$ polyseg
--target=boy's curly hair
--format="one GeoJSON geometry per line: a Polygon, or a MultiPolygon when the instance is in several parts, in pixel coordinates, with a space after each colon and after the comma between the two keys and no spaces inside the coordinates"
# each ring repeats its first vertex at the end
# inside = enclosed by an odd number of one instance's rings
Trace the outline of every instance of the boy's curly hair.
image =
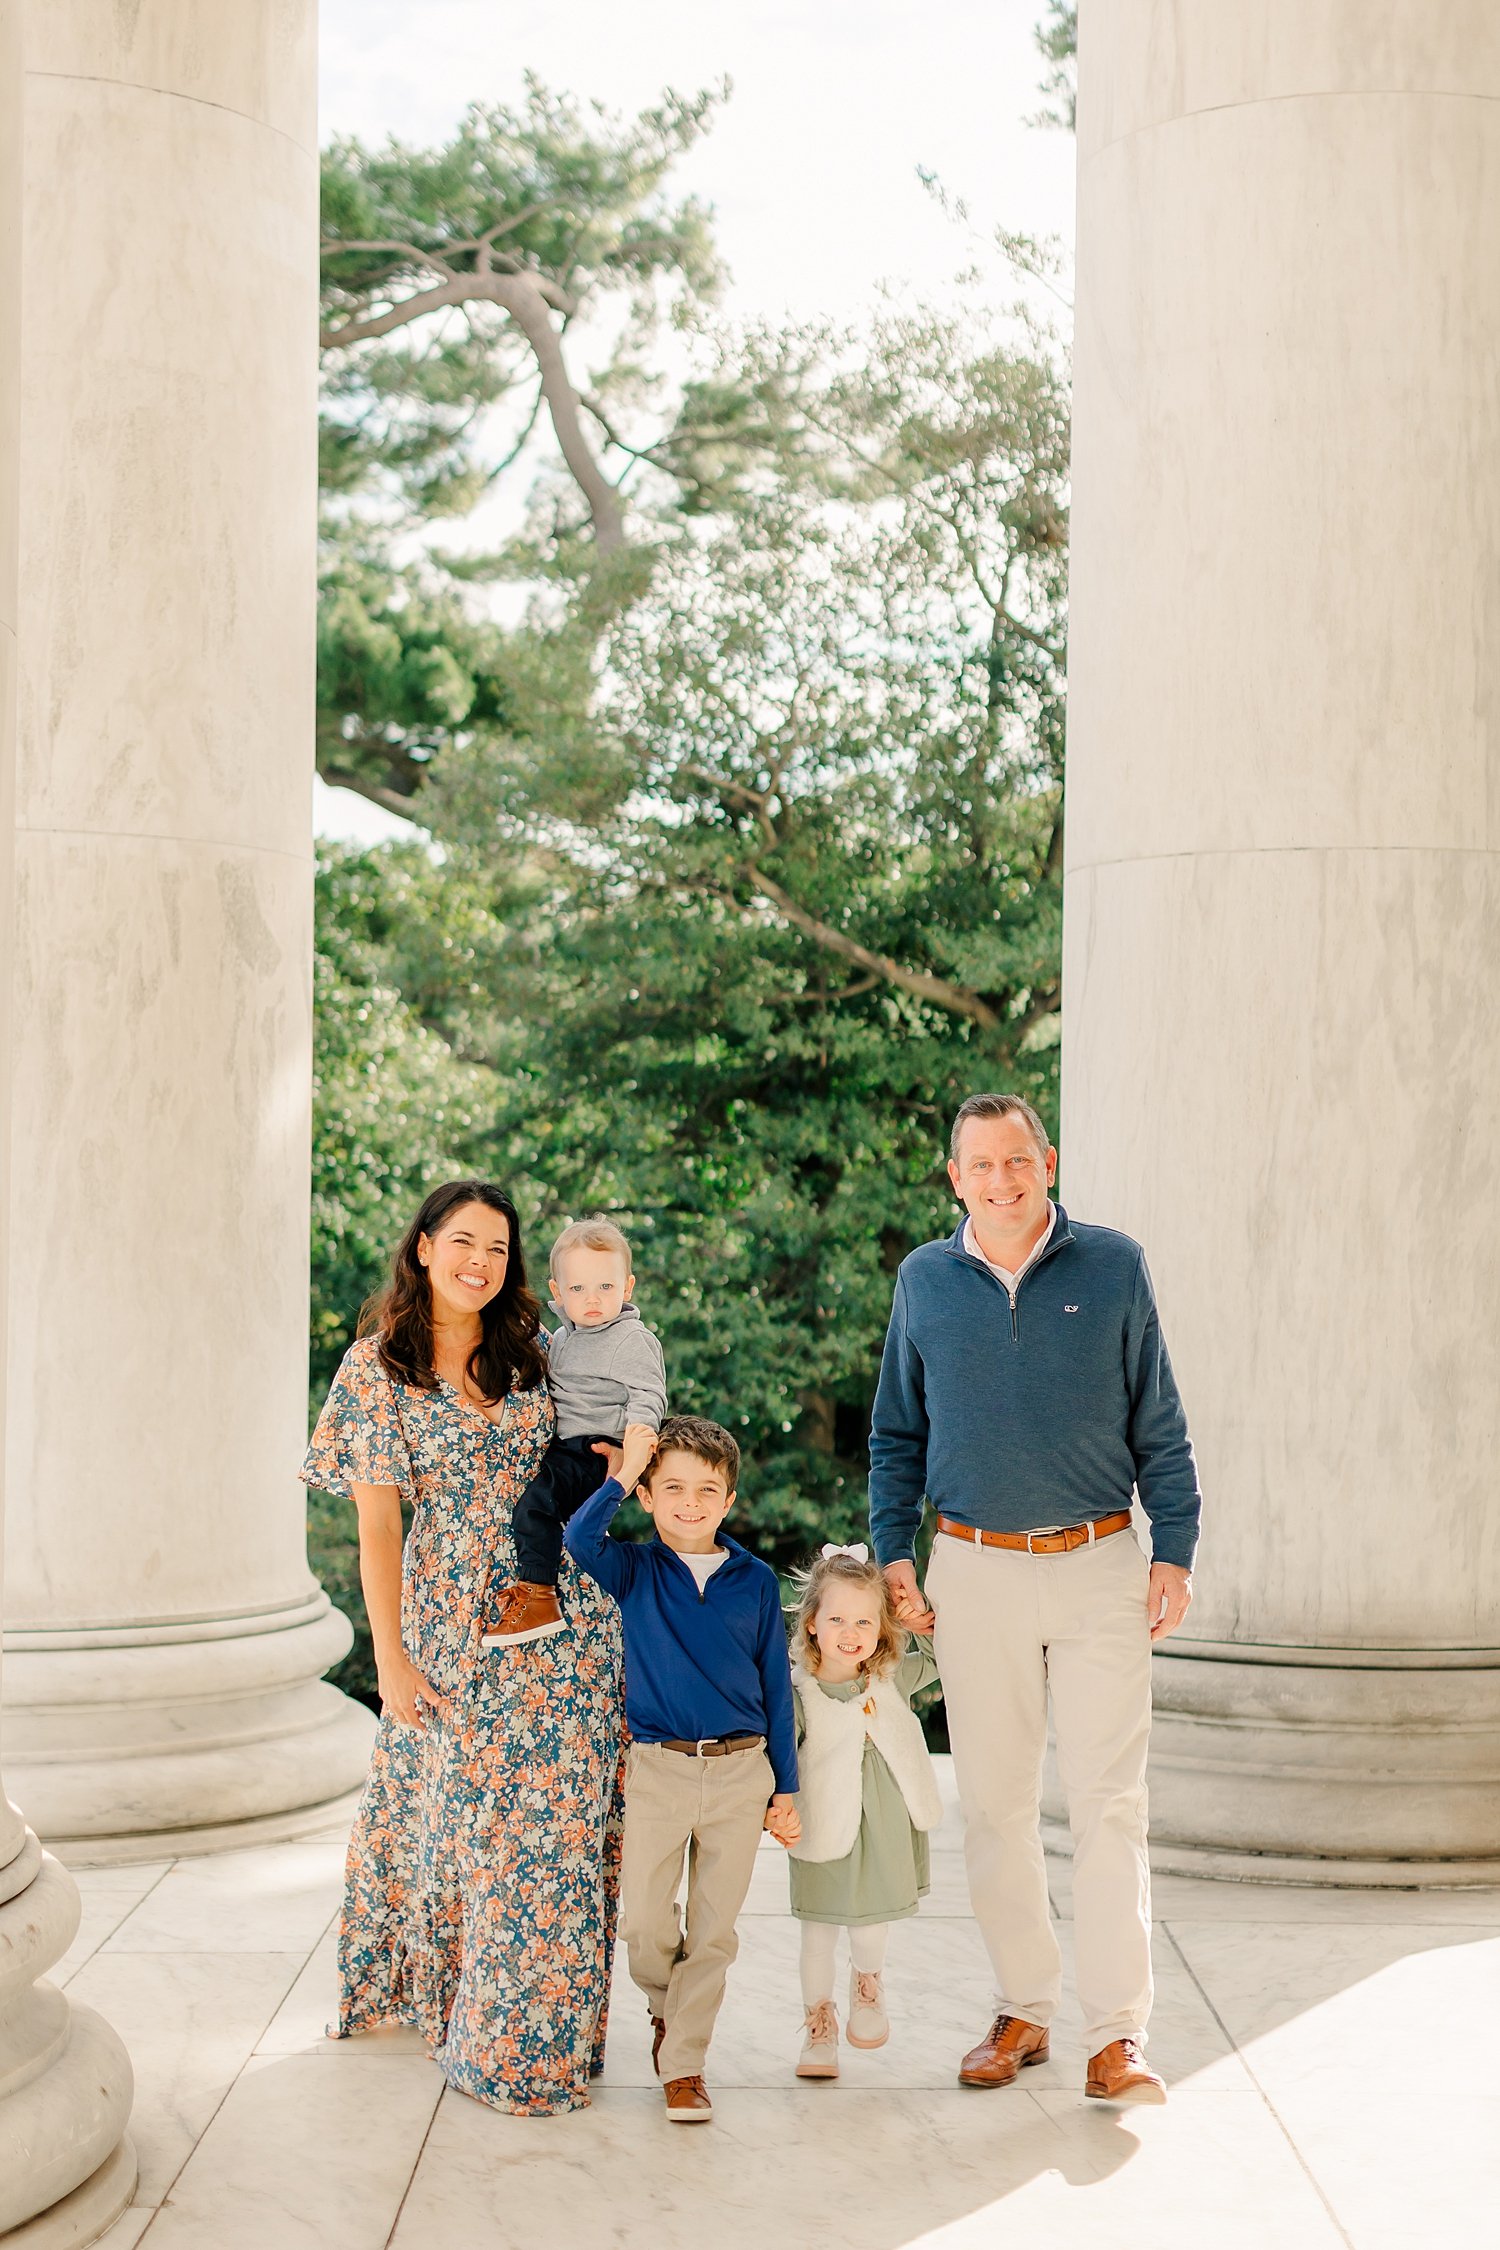
{"type": "Polygon", "coordinates": [[[883,1572],[872,1557],[864,1561],[845,1551],[817,1557],[811,1564],[791,1575],[797,1599],[792,1625],[792,1657],[808,1674],[816,1676],[821,1667],[821,1656],[811,1624],[830,1587],[838,1582],[869,1590],[879,1618],[879,1635],[867,1667],[870,1676],[889,1674],[901,1660],[908,1646],[906,1630],[899,1624],[883,1572]]]}

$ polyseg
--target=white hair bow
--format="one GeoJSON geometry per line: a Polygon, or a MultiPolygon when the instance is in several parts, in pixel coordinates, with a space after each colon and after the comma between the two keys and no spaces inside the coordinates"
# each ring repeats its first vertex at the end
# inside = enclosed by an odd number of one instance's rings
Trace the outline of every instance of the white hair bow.
{"type": "Polygon", "coordinates": [[[861,1563],[869,1562],[869,1547],[865,1544],[859,1543],[842,1546],[830,1543],[824,1545],[821,1550],[821,1558],[826,1559],[839,1555],[849,1555],[861,1563]]]}

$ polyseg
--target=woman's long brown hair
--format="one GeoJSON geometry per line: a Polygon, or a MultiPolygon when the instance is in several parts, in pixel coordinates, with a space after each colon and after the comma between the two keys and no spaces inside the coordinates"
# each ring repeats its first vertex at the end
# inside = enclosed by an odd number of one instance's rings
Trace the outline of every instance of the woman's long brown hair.
{"type": "Polygon", "coordinates": [[[505,1217],[509,1230],[509,1254],[502,1288],[481,1310],[482,1334],[466,1370],[485,1400],[491,1404],[515,1390],[531,1389],[544,1381],[546,1361],[539,1339],[542,1307],[527,1286],[519,1215],[509,1195],[490,1182],[468,1179],[446,1183],[428,1194],[394,1249],[389,1280],[362,1308],[358,1333],[377,1337],[381,1363],[395,1379],[428,1393],[438,1387],[434,1358],[431,1283],[417,1253],[420,1237],[434,1238],[455,1210],[474,1201],[505,1217]]]}

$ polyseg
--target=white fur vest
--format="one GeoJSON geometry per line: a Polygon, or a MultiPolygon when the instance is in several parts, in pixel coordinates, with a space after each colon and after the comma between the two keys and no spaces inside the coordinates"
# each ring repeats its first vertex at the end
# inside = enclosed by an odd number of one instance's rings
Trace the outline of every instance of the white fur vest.
{"type": "Polygon", "coordinates": [[[804,1717],[804,1738],[798,1750],[800,1786],[796,1801],[802,1824],[801,1840],[790,1848],[792,1857],[817,1863],[842,1859],[853,1847],[861,1825],[864,1745],[868,1738],[884,1758],[899,1787],[914,1827],[925,1831],[938,1827],[943,1809],[936,1778],[918,1719],[894,1683],[889,1678],[875,1678],[864,1697],[830,1698],[800,1666],[792,1669],[804,1717]]]}

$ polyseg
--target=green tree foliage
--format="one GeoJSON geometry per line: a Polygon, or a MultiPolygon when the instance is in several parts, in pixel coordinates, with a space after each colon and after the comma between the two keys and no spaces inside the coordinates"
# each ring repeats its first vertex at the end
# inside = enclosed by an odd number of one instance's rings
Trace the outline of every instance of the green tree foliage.
{"type": "Polygon", "coordinates": [[[461,732],[514,719],[507,674],[536,670],[537,635],[502,629],[464,597],[475,576],[528,580],[548,568],[589,584],[591,609],[600,616],[639,587],[641,568],[626,548],[627,484],[670,501],[677,392],[652,355],[663,327],[684,324],[713,300],[720,278],[706,213],[694,199],[670,194],[670,168],[707,128],[720,94],[671,95],[631,122],[553,94],[531,79],[521,106],[474,105],[449,143],[427,150],[337,140],[324,155],[322,184],[323,518],[317,755],[323,777],[389,808],[407,809],[434,755],[461,732]],[[507,483],[530,500],[526,529],[481,563],[444,554],[431,533],[507,483]],[[583,349],[598,363],[578,371],[583,349]]]}
{"type": "Polygon", "coordinates": [[[1076,130],[1076,107],[1078,11],[1077,0],[1048,0],[1046,15],[1036,28],[1036,44],[1047,66],[1041,85],[1049,103],[1032,122],[1072,131],[1076,130]]]}
{"type": "Polygon", "coordinates": [[[323,162],[323,348],[327,356],[324,489],[395,491],[423,517],[461,513],[499,472],[484,460],[484,410],[508,402],[523,434],[545,415],[575,490],[605,547],[622,536],[622,510],[597,448],[608,441],[608,401],[635,406],[656,389],[641,361],[661,321],[713,296],[720,277],[705,211],[692,197],[673,201],[664,189],[671,167],[707,127],[718,95],[673,96],[627,125],[529,81],[523,106],[473,105],[452,140],[436,150],[368,149],[352,138],[333,142],[323,162]],[[607,365],[581,388],[570,362],[569,331],[580,321],[614,312],[620,322],[607,365]]]}
{"type": "MultiPolygon", "coordinates": [[[[1068,421],[1065,374],[1046,341],[986,323],[909,310],[847,335],[823,328],[699,338],[659,434],[622,441],[603,401],[585,419],[641,479],[630,537],[611,551],[586,491],[542,465],[525,530],[465,573],[530,582],[527,606],[498,615],[442,557],[399,562],[356,508],[327,551],[319,747],[324,771],[415,817],[433,844],[331,856],[320,882],[318,1372],[328,1368],[387,1246],[423,1185],[443,1170],[483,1169],[518,1196],[542,1277],[549,1234],[569,1216],[606,1209],[633,1235],[641,1308],[664,1337],[674,1404],[728,1420],[746,1445],[745,1520],[757,1545],[783,1564],[861,1522],[868,1411],[895,1265],[910,1246],[952,1223],[942,1148],[951,1108],[977,1084],[1011,1085],[1056,1111],[1068,421]]],[[[458,489],[479,442],[442,397],[427,398],[414,346],[399,371],[334,382],[333,418],[362,424],[359,490],[386,473],[411,507],[458,489]],[[395,404],[388,470],[375,405],[385,383],[395,404]]],[[[444,207],[439,162],[393,152],[380,223],[352,210],[329,231],[352,260],[381,234],[419,235],[417,202],[452,271],[469,276],[492,205],[444,207]]],[[[356,285],[330,270],[330,320],[422,284],[415,264],[356,285]]],[[[343,1508],[320,1551],[346,1605],[352,1590],[352,1511],[343,1508]]],[[[523,379],[526,347],[495,316],[496,400],[523,379]]],[[[678,303],[701,302],[710,259],[688,226],[678,303]]],[[[472,403],[490,378],[477,345],[453,396],[472,403]]],[[[562,281],[567,260],[532,243],[526,270],[562,281]]],[[[375,160],[338,159],[360,184],[375,160]]]]}
{"type": "Polygon", "coordinates": [[[443,753],[419,800],[445,848],[441,862],[374,856],[372,880],[400,879],[401,909],[384,913],[383,977],[487,1084],[491,1123],[477,1159],[511,1184],[542,1232],[589,1208],[613,1211],[636,1239],[642,1306],[664,1335],[676,1404],[731,1420],[747,1444],[746,1495],[758,1541],[783,1562],[859,1519],[867,1412],[895,1262],[948,1219],[941,1149],[947,1114],[976,1082],[1008,1083],[1053,1108],[1059,913],[1062,575],[1067,429],[1062,380],[1046,361],[934,319],[887,322],[858,354],[828,349],[812,413],[821,449],[817,489],[773,488],[660,551],[651,588],[608,628],[600,675],[560,757],[546,728],[476,733],[443,753]]]}
{"type": "MultiPolygon", "coordinates": [[[[486,1074],[459,1061],[446,1041],[424,1025],[391,976],[409,892],[429,878],[429,856],[418,848],[392,849],[376,858],[336,847],[323,850],[317,876],[317,940],[314,963],[315,1053],[310,1322],[312,1405],[315,1413],[355,1329],[359,1308],[382,1280],[392,1244],[427,1188],[467,1166],[478,1129],[490,1114],[486,1074]]],[[[354,1512],[347,1501],[315,1493],[308,1504],[311,1566],[356,1627],[355,1647],[333,1677],[347,1691],[374,1702],[374,1667],[358,1580],[354,1512]]]]}

